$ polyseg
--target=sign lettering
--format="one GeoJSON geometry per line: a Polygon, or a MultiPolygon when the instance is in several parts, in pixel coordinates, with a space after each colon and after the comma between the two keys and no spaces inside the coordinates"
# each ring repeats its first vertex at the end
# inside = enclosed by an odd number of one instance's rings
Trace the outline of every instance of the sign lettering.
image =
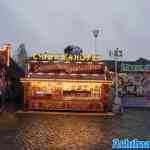
{"type": "Polygon", "coordinates": [[[99,60],[103,57],[100,55],[77,55],[67,54],[61,55],[63,54],[58,54],[42,53],[33,53],[32,58],[32,60],[41,61],[53,61],[57,60],[70,61],[84,61],[82,62],[86,61],[84,62],[90,61],[90,62],[98,60],[99,60]]]}
{"type": "Polygon", "coordinates": [[[124,71],[148,71],[149,73],[150,69],[150,64],[142,65],[138,65],[126,64],[122,63],[121,66],[121,70],[124,71]]]}
{"type": "Polygon", "coordinates": [[[42,72],[43,73],[66,73],[68,74],[73,73],[77,74],[84,73],[89,73],[94,74],[98,73],[99,74],[104,73],[104,64],[51,64],[45,63],[47,64],[39,63],[32,63],[30,64],[30,68],[29,72],[36,73],[42,72]]]}

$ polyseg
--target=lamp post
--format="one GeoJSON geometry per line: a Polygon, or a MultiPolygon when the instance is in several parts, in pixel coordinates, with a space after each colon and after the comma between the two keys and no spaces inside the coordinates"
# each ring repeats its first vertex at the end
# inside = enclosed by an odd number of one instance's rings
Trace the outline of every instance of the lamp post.
{"type": "Polygon", "coordinates": [[[115,62],[115,95],[113,109],[112,107],[113,112],[117,113],[121,111],[122,113],[123,110],[121,100],[118,94],[118,59],[123,56],[123,54],[122,50],[119,50],[119,48],[115,48],[117,49],[111,50],[109,52],[109,56],[113,58],[115,62]]]}
{"type": "Polygon", "coordinates": [[[114,54],[115,68],[115,97],[118,97],[118,57],[117,53],[118,49],[117,47],[114,51],[115,54],[114,54]]]}
{"type": "Polygon", "coordinates": [[[102,28],[101,30],[99,29],[96,29],[92,30],[92,31],[94,38],[94,52],[96,56],[97,44],[97,39],[100,33],[102,33],[102,28]]]}

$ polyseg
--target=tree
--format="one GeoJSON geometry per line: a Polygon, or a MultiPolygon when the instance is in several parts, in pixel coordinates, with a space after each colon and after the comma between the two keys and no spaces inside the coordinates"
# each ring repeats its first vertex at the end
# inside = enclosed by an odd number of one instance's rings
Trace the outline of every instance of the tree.
{"type": "Polygon", "coordinates": [[[17,62],[20,67],[24,70],[25,70],[26,66],[27,54],[26,47],[25,49],[25,44],[23,43],[21,43],[18,48],[17,51],[17,62]]]}
{"type": "Polygon", "coordinates": [[[77,55],[81,55],[83,51],[79,46],[70,45],[68,46],[64,49],[64,53],[67,54],[77,55]]]}

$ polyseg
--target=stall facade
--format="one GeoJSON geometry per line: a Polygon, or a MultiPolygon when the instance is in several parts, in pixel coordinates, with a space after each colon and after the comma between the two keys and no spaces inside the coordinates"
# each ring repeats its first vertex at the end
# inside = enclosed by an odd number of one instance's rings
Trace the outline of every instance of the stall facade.
{"type": "Polygon", "coordinates": [[[122,64],[121,62],[121,71],[119,76],[120,76],[120,83],[121,91],[119,92],[123,92],[121,94],[125,96],[133,96],[146,98],[150,97],[150,63],[141,64],[136,62],[134,63],[128,63],[123,62],[122,64]]]}
{"type": "Polygon", "coordinates": [[[38,54],[33,54],[32,58],[28,60],[28,65],[26,74],[26,78],[22,78],[21,81],[24,87],[24,100],[25,108],[35,110],[68,110],[99,111],[103,111],[108,99],[108,94],[112,81],[107,78],[107,76],[109,73],[107,68],[105,64],[97,60],[96,56],[86,56],[64,55],[60,55],[44,53],[38,54]]]}
{"type": "MultiPolygon", "coordinates": [[[[133,61],[118,61],[118,69],[117,67],[119,77],[118,83],[119,87],[119,92],[120,96],[131,97],[135,97],[135,99],[139,97],[141,99],[150,99],[150,61],[146,59],[142,58],[137,59],[139,60],[133,61]]],[[[108,67],[111,72],[111,78],[115,83],[115,66],[114,61],[109,60],[105,60],[105,65],[106,63],[108,67]]]]}

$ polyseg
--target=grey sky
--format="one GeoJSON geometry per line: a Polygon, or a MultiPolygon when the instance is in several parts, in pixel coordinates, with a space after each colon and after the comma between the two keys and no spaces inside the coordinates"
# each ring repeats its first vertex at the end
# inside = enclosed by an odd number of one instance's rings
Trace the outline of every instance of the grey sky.
{"type": "Polygon", "coordinates": [[[108,52],[109,48],[113,48],[118,47],[124,49],[124,59],[136,59],[140,57],[150,58],[150,18],[149,20],[150,0],[0,0],[0,45],[2,46],[4,42],[11,42],[14,48],[13,50],[14,52],[16,48],[21,42],[25,43],[27,49],[30,56],[33,52],[38,51],[63,52],[63,50],[67,45],[72,44],[77,45],[83,48],[85,53],[94,53],[94,43],[92,35],[91,30],[97,28],[103,28],[103,34],[99,36],[98,43],[98,53],[104,54],[104,58],[108,58],[108,52]]]}

